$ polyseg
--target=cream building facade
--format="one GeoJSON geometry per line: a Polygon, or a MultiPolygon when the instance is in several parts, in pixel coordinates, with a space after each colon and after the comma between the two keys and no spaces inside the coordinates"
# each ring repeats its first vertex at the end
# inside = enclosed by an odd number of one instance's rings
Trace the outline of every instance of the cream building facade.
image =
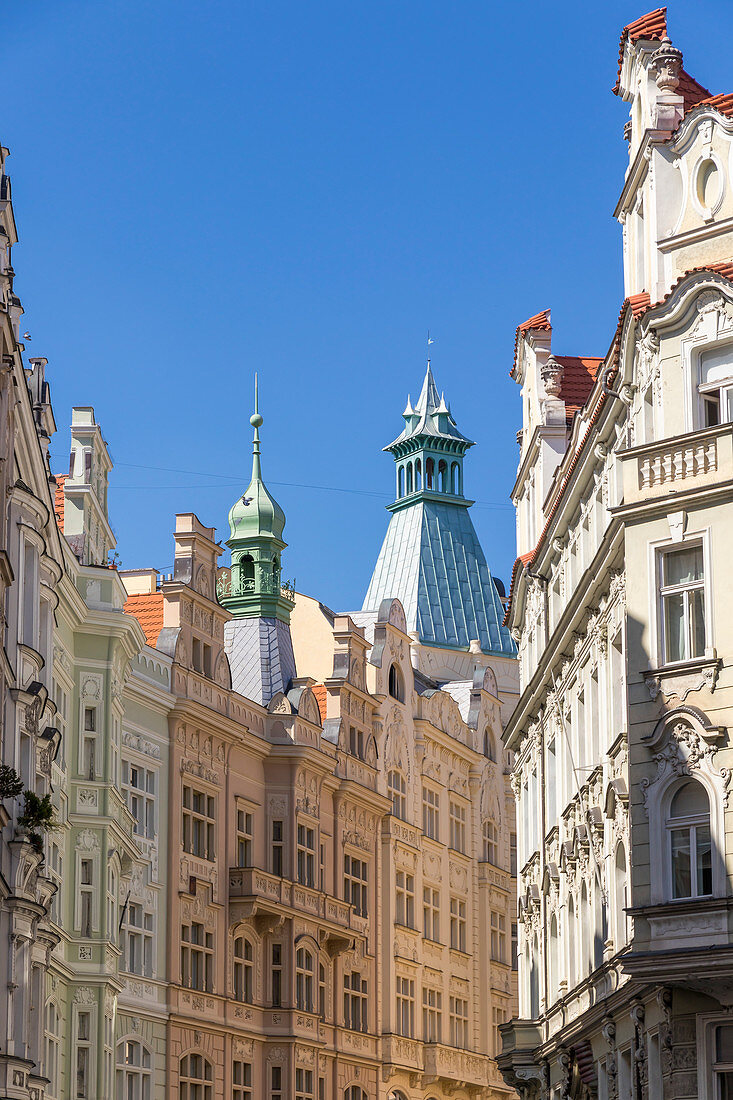
{"type": "Polygon", "coordinates": [[[727,577],[732,508],[733,282],[731,97],[711,95],[682,69],[682,55],[668,40],[665,11],[661,8],[623,29],[617,93],[630,104],[629,167],[616,213],[622,223],[626,295],[611,346],[604,359],[556,356],[549,311],[536,315],[518,328],[513,375],[522,388],[523,418],[519,471],[514,491],[520,556],[514,570],[508,621],[519,643],[522,695],[505,732],[505,745],[517,755],[513,776],[519,822],[520,1016],[504,1028],[500,1063],[506,1078],[525,1098],[598,1097],[607,1100],[726,1097],[733,1088],[733,1037],[730,963],[732,846],[729,795],[731,768],[731,634],[727,577]]]}

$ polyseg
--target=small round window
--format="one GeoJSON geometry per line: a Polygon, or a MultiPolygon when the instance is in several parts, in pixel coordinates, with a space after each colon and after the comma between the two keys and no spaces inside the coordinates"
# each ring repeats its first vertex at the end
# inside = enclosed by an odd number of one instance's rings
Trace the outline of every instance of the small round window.
{"type": "Polygon", "coordinates": [[[696,195],[701,206],[708,210],[712,210],[717,204],[719,200],[721,183],[720,174],[717,166],[712,159],[706,159],[699,165],[696,178],[696,195]]]}

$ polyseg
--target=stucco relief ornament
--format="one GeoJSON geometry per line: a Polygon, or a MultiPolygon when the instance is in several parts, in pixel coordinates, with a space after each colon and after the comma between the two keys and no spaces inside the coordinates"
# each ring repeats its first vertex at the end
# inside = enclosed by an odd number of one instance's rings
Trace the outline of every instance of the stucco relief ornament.
{"type": "Polygon", "coordinates": [[[652,778],[646,777],[640,782],[647,816],[649,812],[648,800],[650,788],[661,780],[674,776],[691,776],[693,772],[704,768],[710,776],[722,782],[723,805],[727,808],[732,774],[730,769],[723,768],[716,772],[711,763],[717,747],[706,741],[696,729],[686,720],[680,720],[664,734],[664,740],[661,747],[653,756],[653,760],[657,767],[657,772],[652,778]]]}

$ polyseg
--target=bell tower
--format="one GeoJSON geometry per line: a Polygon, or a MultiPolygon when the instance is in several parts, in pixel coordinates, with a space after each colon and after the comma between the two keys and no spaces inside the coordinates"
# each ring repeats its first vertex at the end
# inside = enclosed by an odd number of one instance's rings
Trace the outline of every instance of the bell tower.
{"type": "Polygon", "coordinates": [[[251,481],[244,494],[233,504],[228,517],[230,536],[226,543],[231,551],[231,568],[220,570],[217,583],[218,602],[234,616],[225,626],[225,645],[231,668],[233,689],[265,706],[277,691],[286,691],[296,672],[290,630],[290,617],[295,598],[293,586],[281,582],[281,555],[286,546],[282,536],[285,524],[285,514],[268,490],[262,478],[259,430],[264,422],[258,408],[257,378],[255,380],[255,409],[250,421],[254,431],[251,481]]]}

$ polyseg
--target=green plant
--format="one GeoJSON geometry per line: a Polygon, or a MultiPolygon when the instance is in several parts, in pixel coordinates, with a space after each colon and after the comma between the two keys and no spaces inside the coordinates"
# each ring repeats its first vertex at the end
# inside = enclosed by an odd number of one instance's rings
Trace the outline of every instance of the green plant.
{"type": "Polygon", "coordinates": [[[21,779],[13,768],[3,764],[0,767],[0,800],[17,797],[23,791],[23,784],[21,779]]]}
{"type": "Polygon", "coordinates": [[[55,816],[55,810],[51,802],[50,793],[40,797],[30,790],[24,790],[24,810],[17,823],[30,832],[35,832],[39,830],[49,831],[57,827],[55,816]]]}

